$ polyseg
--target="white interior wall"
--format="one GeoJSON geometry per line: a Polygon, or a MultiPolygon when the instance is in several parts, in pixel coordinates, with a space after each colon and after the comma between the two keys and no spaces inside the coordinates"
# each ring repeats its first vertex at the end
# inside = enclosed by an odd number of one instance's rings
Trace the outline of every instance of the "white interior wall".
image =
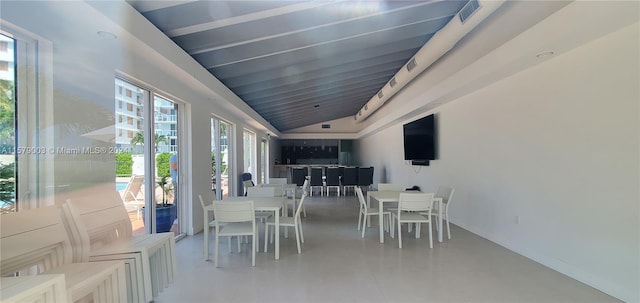
{"type": "MultiPolygon", "coordinates": [[[[450,211],[453,223],[623,300],[633,302],[639,301],[640,270],[639,169],[640,142],[639,121],[639,27],[637,23],[580,47],[438,108],[440,158],[427,167],[407,166],[402,156],[402,124],[428,114],[421,114],[358,141],[356,154],[360,155],[359,164],[376,166],[375,182],[382,180],[407,186],[416,184],[429,191],[439,185],[452,185],[456,191],[450,211]]],[[[425,84],[418,78],[411,86],[416,89],[425,84]]]]}

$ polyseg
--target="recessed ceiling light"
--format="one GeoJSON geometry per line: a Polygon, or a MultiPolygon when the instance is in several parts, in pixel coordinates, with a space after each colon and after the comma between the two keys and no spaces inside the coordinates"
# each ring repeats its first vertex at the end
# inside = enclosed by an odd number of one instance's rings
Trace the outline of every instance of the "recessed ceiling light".
{"type": "Polygon", "coordinates": [[[536,58],[541,59],[549,57],[554,55],[554,52],[553,51],[549,51],[547,52],[543,52],[536,55],[536,58]]]}
{"type": "Polygon", "coordinates": [[[117,39],[117,36],[114,34],[110,32],[104,31],[98,31],[97,34],[99,36],[102,38],[107,39],[117,39]]]}

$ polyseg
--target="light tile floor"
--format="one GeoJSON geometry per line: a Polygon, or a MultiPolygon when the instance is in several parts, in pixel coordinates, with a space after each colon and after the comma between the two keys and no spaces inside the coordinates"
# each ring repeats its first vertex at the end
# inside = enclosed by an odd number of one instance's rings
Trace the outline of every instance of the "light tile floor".
{"type": "Polygon", "coordinates": [[[256,257],[256,267],[251,267],[250,248],[245,244],[241,253],[235,250],[228,255],[227,240],[221,241],[220,268],[215,268],[212,260],[214,245],[210,249],[211,261],[203,261],[203,233],[185,238],[177,243],[177,275],[174,283],[156,298],[155,303],[174,302],[620,302],[614,298],[469,232],[452,225],[452,239],[437,243],[434,230],[434,249],[429,249],[425,227],[421,239],[416,239],[404,229],[402,250],[398,248],[397,238],[391,239],[386,233],[385,244],[378,243],[377,220],[367,230],[364,240],[356,229],[358,209],[355,197],[323,197],[313,196],[305,202],[308,217],[303,219],[304,242],[301,255],[297,254],[294,234],[292,228],[288,239],[282,238],[280,260],[274,260],[273,244],[269,246],[269,253],[262,252],[263,245],[256,257]]]}

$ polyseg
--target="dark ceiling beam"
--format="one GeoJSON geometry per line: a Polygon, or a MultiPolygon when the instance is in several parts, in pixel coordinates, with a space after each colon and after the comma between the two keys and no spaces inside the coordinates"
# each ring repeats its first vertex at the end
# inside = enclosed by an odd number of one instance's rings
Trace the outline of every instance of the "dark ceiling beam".
{"type": "MultiPolygon", "coordinates": [[[[380,31],[373,31],[363,34],[354,32],[351,36],[337,37],[324,37],[320,34],[314,34],[310,36],[292,37],[284,37],[277,39],[262,41],[244,45],[231,47],[203,53],[194,54],[190,52],[199,62],[208,68],[213,68],[243,62],[250,62],[255,59],[283,55],[302,50],[312,49],[329,54],[334,53],[336,48],[350,50],[375,47],[378,41],[396,41],[410,38],[431,35],[448,22],[451,16],[444,16],[434,20],[427,20],[413,24],[401,25],[407,27],[391,36],[390,31],[396,28],[391,28],[380,31]]],[[[337,35],[334,31],[330,33],[337,35]]],[[[347,30],[343,29],[341,33],[347,30]]]]}
{"type": "Polygon", "coordinates": [[[293,45],[283,44],[284,42],[275,42],[271,45],[265,43],[245,46],[243,49],[238,48],[228,49],[193,55],[196,60],[207,69],[237,64],[245,62],[251,63],[255,60],[267,58],[273,60],[279,57],[293,57],[300,53],[310,53],[307,55],[322,56],[334,56],[341,52],[359,50],[365,52],[372,48],[378,47],[380,41],[397,42],[405,39],[409,39],[415,37],[423,37],[425,42],[427,36],[431,35],[446,23],[450,19],[442,18],[424,25],[429,27],[427,29],[416,26],[411,26],[405,30],[392,34],[389,32],[376,32],[360,36],[356,36],[339,40],[329,41],[319,44],[309,44],[302,47],[297,47],[293,45]]]}
{"type": "MultiPolygon", "coordinates": [[[[321,37],[326,33],[334,33],[324,39],[335,40],[331,37],[350,36],[350,29],[356,29],[360,31],[364,28],[369,31],[384,30],[392,27],[440,17],[445,13],[456,9],[451,8],[459,4],[448,1],[429,2],[425,1],[414,2],[408,1],[388,2],[376,11],[357,10],[347,13],[334,13],[342,11],[347,0],[301,11],[272,16],[259,20],[250,20],[244,23],[234,24],[210,30],[204,29],[198,32],[186,35],[174,36],[173,40],[178,44],[188,46],[183,49],[189,53],[194,55],[202,53],[276,39],[297,40],[301,36],[308,37],[321,37]]],[[[227,21],[233,23],[233,17],[227,21]]]]}
{"type": "Polygon", "coordinates": [[[270,90],[262,91],[261,93],[243,94],[239,93],[239,96],[248,103],[254,104],[269,103],[279,100],[296,97],[304,98],[305,95],[312,94],[317,94],[330,93],[335,90],[347,90],[354,86],[359,87],[363,85],[372,86],[381,82],[384,84],[397,70],[397,68],[392,68],[385,71],[380,71],[375,73],[363,74],[358,74],[362,76],[351,75],[351,78],[342,78],[329,82],[319,82],[315,85],[303,85],[302,87],[288,90],[282,90],[278,93],[270,90]]]}
{"type": "MultiPolygon", "coordinates": [[[[343,116],[345,115],[325,115],[315,114],[317,115],[309,114],[304,114],[295,117],[291,117],[284,119],[274,121],[273,125],[280,130],[284,131],[296,128],[324,122],[332,120],[340,119],[345,118],[352,115],[343,116]]],[[[356,110],[355,108],[350,110],[356,110]]]]}
{"type": "Polygon", "coordinates": [[[244,87],[259,83],[277,83],[278,80],[285,83],[293,83],[303,74],[306,80],[314,79],[314,77],[322,77],[326,75],[332,75],[348,71],[353,68],[359,68],[363,66],[381,65],[404,60],[403,64],[418,51],[419,45],[414,48],[407,48],[405,44],[405,48],[396,52],[380,55],[378,54],[373,57],[363,57],[356,54],[352,55],[345,55],[335,60],[319,61],[312,61],[299,64],[279,67],[268,70],[235,77],[223,77],[219,79],[224,81],[228,87],[234,90],[243,90],[244,87]]]}
{"type": "Polygon", "coordinates": [[[296,79],[290,77],[257,83],[240,87],[233,88],[237,93],[253,99],[253,95],[264,96],[274,95],[293,90],[307,89],[314,86],[322,86],[331,84],[337,82],[348,81],[355,78],[362,78],[363,75],[371,77],[375,74],[393,75],[408,61],[407,57],[402,59],[390,62],[383,62],[380,64],[369,64],[363,63],[358,66],[350,66],[347,68],[338,68],[334,69],[335,73],[306,73],[299,76],[305,79],[296,79]]]}
{"type": "Polygon", "coordinates": [[[302,103],[309,103],[318,104],[336,99],[344,98],[345,96],[354,97],[358,97],[362,99],[362,104],[366,103],[379,89],[382,85],[382,83],[386,83],[386,78],[382,78],[376,83],[372,83],[369,85],[342,90],[336,89],[329,93],[310,94],[303,98],[298,97],[282,99],[277,101],[273,100],[269,102],[265,102],[258,104],[247,103],[259,112],[272,110],[272,106],[280,106],[295,107],[302,103]]]}
{"type": "Polygon", "coordinates": [[[265,58],[254,61],[253,64],[245,63],[240,63],[224,67],[209,69],[212,74],[217,75],[221,79],[228,79],[232,82],[254,74],[265,73],[272,73],[275,75],[283,76],[281,70],[288,68],[293,68],[303,72],[319,69],[328,68],[383,56],[420,48],[430,36],[422,36],[391,42],[386,41],[372,49],[362,49],[351,51],[341,51],[331,58],[331,60],[320,60],[317,54],[313,54],[301,52],[290,56],[280,56],[276,58],[265,58]]]}
{"type": "Polygon", "coordinates": [[[261,112],[264,117],[272,117],[281,114],[285,114],[294,113],[298,111],[303,110],[325,111],[331,109],[333,105],[344,105],[353,103],[361,107],[370,99],[363,100],[361,96],[352,94],[345,94],[344,96],[327,100],[309,100],[304,102],[300,102],[294,105],[273,105],[267,109],[262,109],[261,112]],[[319,107],[315,109],[315,105],[319,105],[319,107]]]}
{"type": "MultiPolygon", "coordinates": [[[[243,14],[224,19],[212,20],[208,22],[195,24],[170,30],[165,32],[166,35],[173,38],[183,36],[189,37],[190,35],[194,35],[197,37],[201,33],[213,30],[227,29],[228,30],[235,25],[240,25],[250,23],[256,21],[265,21],[265,19],[274,18],[279,18],[283,15],[299,12],[310,13],[309,10],[329,4],[331,2],[303,2],[301,3],[291,2],[291,5],[286,5],[250,13],[243,14]]],[[[205,1],[213,5],[217,4],[213,1],[205,1]]],[[[157,2],[164,2],[162,1],[154,1],[157,2]]]]}
{"type": "Polygon", "coordinates": [[[283,95],[278,98],[269,97],[265,98],[249,99],[244,99],[247,104],[257,108],[267,108],[274,104],[291,105],[308,100],[328,100],[348,94],[352,94],[368,100],[372,95],[377,93],[380,88],[387,82],[388,77],[383,75],[376,78],[368,79],[344,85],[329,87],[318,89],[318,88],[297,94],[293,95],[283,95]],[[370,95],[364,95],[370,93],[370,95]]]}

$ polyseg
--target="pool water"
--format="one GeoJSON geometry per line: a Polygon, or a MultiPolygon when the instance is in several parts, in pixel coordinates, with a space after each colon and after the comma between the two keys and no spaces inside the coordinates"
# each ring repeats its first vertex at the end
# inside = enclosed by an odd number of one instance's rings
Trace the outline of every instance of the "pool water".
{"type": "Polygon", "coordinates": [[[116,182],[116,190],[119,191],[124,190],[126,188],[127,184],[127,182],[116,182]]]}

